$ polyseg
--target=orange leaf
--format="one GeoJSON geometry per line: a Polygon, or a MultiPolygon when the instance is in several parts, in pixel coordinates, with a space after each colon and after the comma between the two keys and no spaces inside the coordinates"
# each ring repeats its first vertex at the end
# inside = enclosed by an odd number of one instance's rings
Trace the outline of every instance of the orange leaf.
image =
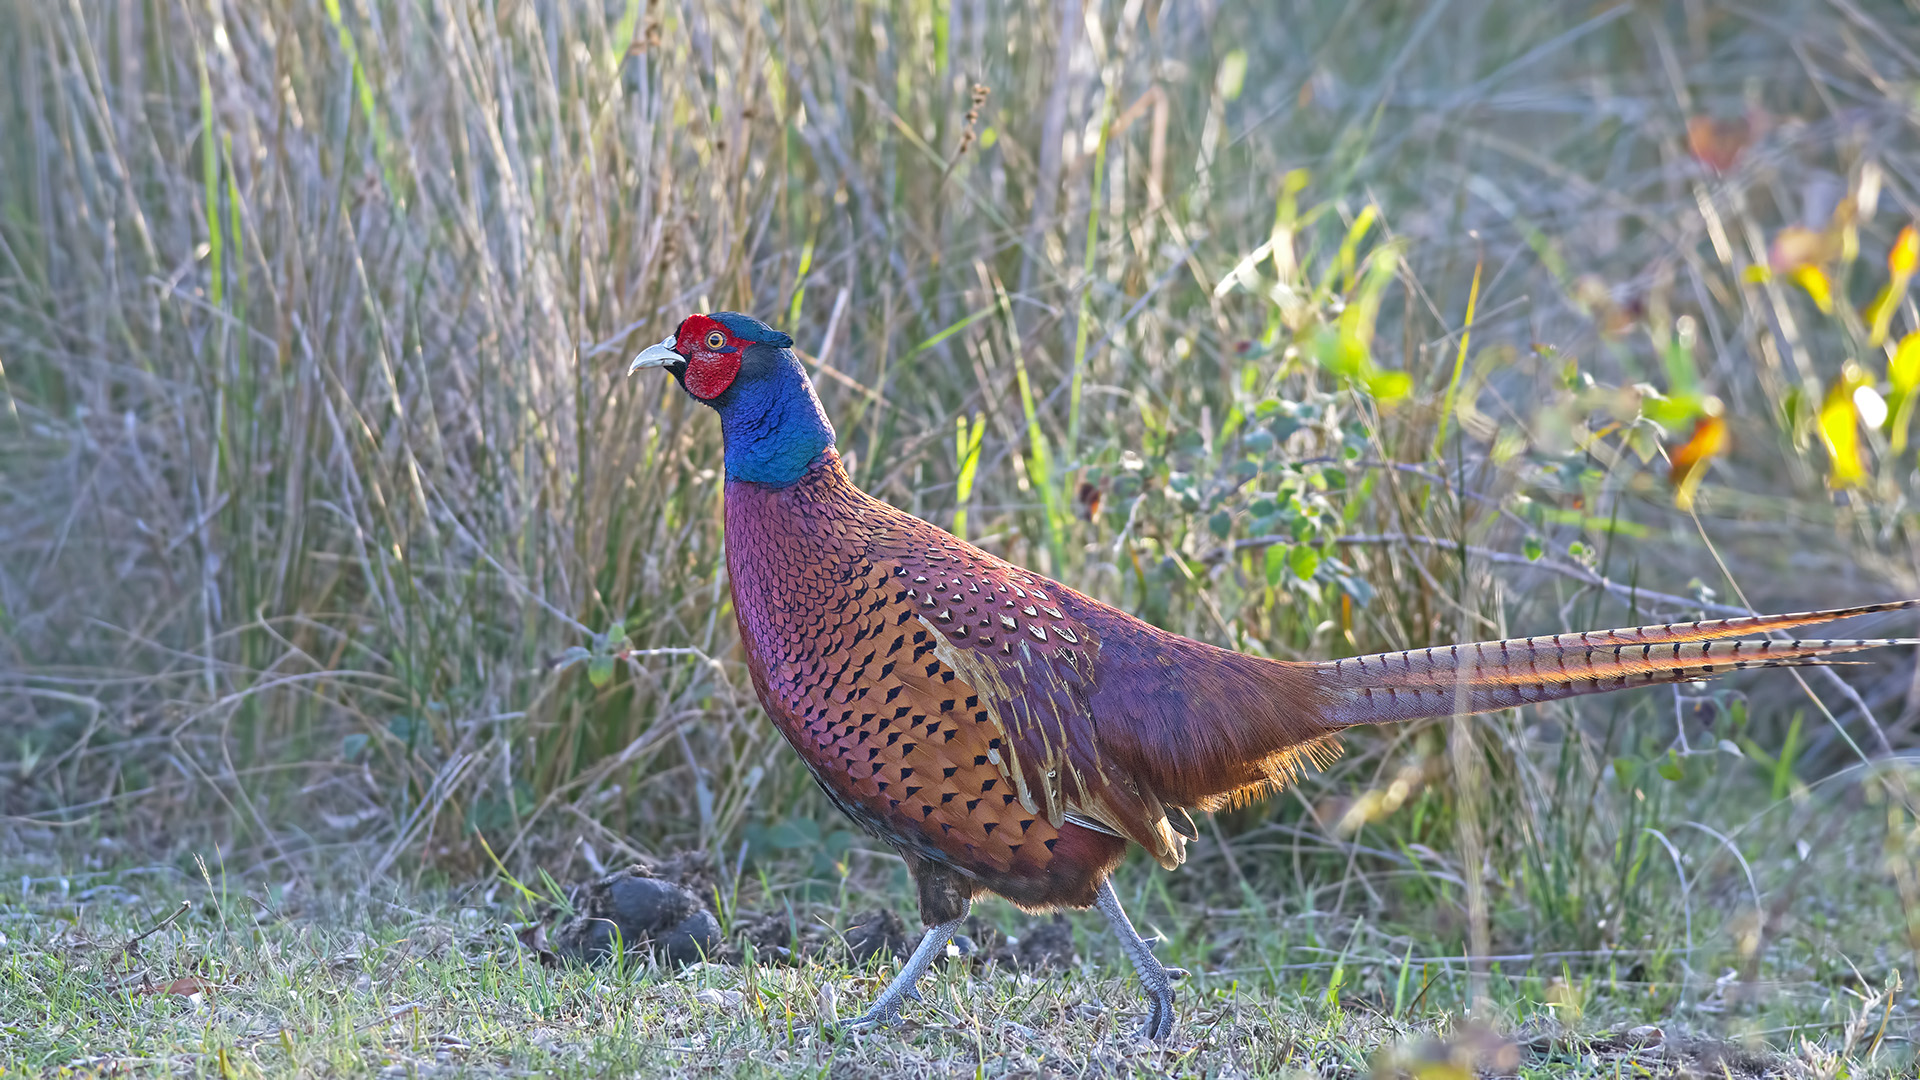
{"type": "Polygon", "coordinates": [[[1687,442],[1671,450],[1669,456],[1671,465],[1670,478],[1676,487],[1675,504],[1681,510],[1690,510],[1711,458],[1725,453],[1731,443],[1728,428],[1723,418],[1716,412],[1699,418],[1687,442]]]}
{"type": "Polygon", "coordinates": [[[1920,232],[1911,223],[1900,231],[1888,256],[1889,280],[1861,315],[1869,330],[1869,346],[1879,348],[1887,339],[1895,310],[1905,296],[1908,285],[1915,272],[1916,264],[1920,264],[1920,232]]]}
{"type": "Polygon", "coordinates": [[[1890,274],[1896,278],[1910,278],[1920,266],[1920,233],[1914,224],[1909,224],[1900,231],[1888,257],[1888,266],[1890,274]]]}
{"type": "Polygon", "coordinates": [[[1753,140],[1753,125],[1746,117],[1719,119],[1703,116],[1695,116],[1688,121],[1687,136],[1689,152],[1719,175],[1731,170],[1741,153],[1753,140]]]}

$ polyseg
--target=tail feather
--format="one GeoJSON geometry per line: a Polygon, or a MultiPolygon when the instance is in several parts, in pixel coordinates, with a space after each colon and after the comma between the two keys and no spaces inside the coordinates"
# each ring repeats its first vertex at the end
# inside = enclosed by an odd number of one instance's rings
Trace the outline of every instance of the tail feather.
{"type": "Polygon", "coordinates": [[[1836,655],[1874,648],[1920,644],[1920,639],[1720,640],[1741,635],[1823,623],[1854,616],[1915,608],[1919,600],[1823,611],[1692,622],[1450,646],[1341,659],[1316,665],[1316,671],[1332,702],[1326,716],[1334,728],[1491,710],[1640,686],[1692,681],[1747,668],[1817,665],[1836,655]]]}

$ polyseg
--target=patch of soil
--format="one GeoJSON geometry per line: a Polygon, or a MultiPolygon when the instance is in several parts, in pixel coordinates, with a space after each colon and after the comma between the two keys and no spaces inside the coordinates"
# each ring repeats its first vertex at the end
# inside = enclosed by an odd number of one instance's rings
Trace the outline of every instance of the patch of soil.
{"type": "Polygon", "coordinates": [[[738,964],[743,961],[749,946],[762,962],[799,963],[837,948],[838,938],[818,918],[804,913],[785,910],[735,911],[732,939],[721,949],[722,962],[738,964]]]}
{"type": "Polygon", "coordinates": [[[613,955],[616,938],[627,955],[649,955],[664,965],[682,966],[717,956],[722,944],[720,924],[700,895],[681,882],[657,875],[653,869],[635,864],[574,889],[569,898],[576,914],[560,922],[548,938],[547,944],[557,957],[591,963],[603,962],[613,955]]]}
{"type": "MultiPolygon", "coordinates": [[[[1031,922],[1020,936],[1010,938],[1000,928],[977,915],[971,915],[953,941],[970,966],[977,970],[996,965],[1023,971],[1041,972],[1065,970],[1078,963],[1071,926],[1063,915],[1057,913],[1050,918],[1031,922]]],[[[853,917],[845,934],[851,961],[859,965],[875,955],[903,958],[915,949],[925,932],[891,910],[876,909],[853,917]]]]}
{"type": "Polygon", "coordinates": [[[716,895],[718,873],[709,852],[697,850],[687,850],[675,853],[649,868],[652,876],[682,886],[701,899],[702,903],[711,903],[716,895]]]}
{"type": "Polygon", "coordinates": [[[1063,914],[1056,913],[1049,919],[1031,924],[1013,947],[1015,966],[1031,971],[1058,971],[1073,967],[1077,962],[1071,925],[1063,914]]]}
{"type": "Polygon", "coordinates": [[[998,927],[982,919],[977,915],[969,915],[961,933],[956,934],[955,942],[961,946],[961,953],[968,958],[970,965],[977,969],[996,963],[1011,965],[1014,961],[1014,954],[1006,936],[998,927]]]}
{"type": "Polygon", "coordinates": [[[860,966],[876,956],[903,957],[909,954],[918,943],[922,933],[910,931],[906,923],[898,913],[890,909],[878,908],[856,915],[850,920],[844,936],[852,962],[860,966]]]}

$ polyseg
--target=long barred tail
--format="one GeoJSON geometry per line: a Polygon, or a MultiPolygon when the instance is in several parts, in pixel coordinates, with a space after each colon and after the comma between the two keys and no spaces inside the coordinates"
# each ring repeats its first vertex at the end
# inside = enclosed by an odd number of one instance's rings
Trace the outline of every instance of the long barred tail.
{"type": "Polygon", "coordinates": [[[1477,643],[1371,655],[1324,662],[1313,668],[1332,703],[1327,718],[1333,728],[1477,712],[1627,688],[1697,680],[1741,669],[1812,665],[1839,654],[1889,646],[1920,645],[1920,639],[1724,640],[1864,615],[1920,608],[1920,599],[1795,614],[1724,619],[1477,643]]]}

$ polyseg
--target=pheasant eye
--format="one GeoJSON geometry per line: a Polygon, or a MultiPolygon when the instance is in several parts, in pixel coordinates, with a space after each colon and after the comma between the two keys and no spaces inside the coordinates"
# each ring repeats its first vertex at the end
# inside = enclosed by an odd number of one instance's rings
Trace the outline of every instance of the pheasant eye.
{"type": "Polygon", "coordinates": [[[724,346],[726,340],[724,335],[720,332],[716,330],[709,333],[706,337],[705,342],[708,348],[713,349],[718,349],[724,346]]]}

